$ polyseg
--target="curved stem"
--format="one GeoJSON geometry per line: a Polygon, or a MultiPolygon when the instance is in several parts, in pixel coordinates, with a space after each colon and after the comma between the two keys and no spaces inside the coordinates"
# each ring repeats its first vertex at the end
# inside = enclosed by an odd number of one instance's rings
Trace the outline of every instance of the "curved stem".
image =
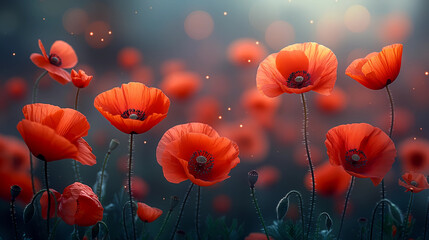
{"type": "Polygon", "coordinates": [[[37,99],[38,88],[40,81],[48,72],[49,71],[44,71],[36,80],[33,87],[32,98],[32,103],[36,103],[37,99]]]}
{"type": "MultiPolygon", "coordinates": [[[[133,143],[134,134],[132,133],[130,134],[129,143],[129,162],[128,182],[129,200],[131,202],[133,202],[132,191],[131,184],[132,166],[133,149],[134,141],[133,143]]],[[[136,240],[136,233],[134,217],[134,205],[132,204],[130,204],[131,215],[132,225],[133,235],[133,239],[136,240]]]]}
{"type": "Polygon", "coordinates": [[[78,110],[78,104],[79,98],[80,88],[77,88],[77,90],[75,98],[74,109],[77,110],[78,110]]]}
{"type": "Polygon", "coordinates": [[[200,202],[201,188],[199,185],[197,188],[197,198],[196,211],[195,222],[197,238],[198,240],[200,239],[199,222],[199,216],[200,202]]]}
{"type": "Polygon", "coordinates": [[[12,223],[14,227],[15,240],[17,240],[19,239],[17,223],[16,218],[15,203],[15,199],[13,196],[10,202],[10,209],[11,213],[12,223]]]}
{"type": "Polygon", "coordinates": [[[48,163],[45,159],[44,161],[44,165],[45,181],[46,189],[48,192],[48,198],[47,215],[47,236],[51,235],[50,234],[50,223],[49,225],[50,219],[50,213],[51,199],[50,195],[51,193],[49,189],[48,178],[48,169],[47,165],[48,163]]]}
{"type": "MultiPolygon", "coordinates": [[[[131,203],[130,201],[126,201],[124,205],[122,211],[123,222],[123,226],[125,231],[125,235],[127,240],[129,239],[128,236],[128,230],[127,228],[125,212],[126,206],[128,204],[132,205],[135,207],[138,208],[137,204],[134,202],[132,202],[132,204],[131,203]]],[[[134,222],[134,219],[133,220],[134,222]]]]}
{"type": "Polygon", "coordinates": [[[158,233],[156,236],[155,240],[158,240],[160,237],[165,228],[166,225],[171,215],[172,211],[172,209],[170,209],[167,213],[167,214],[158,233]]]}
{"type": "Polygon", "coordinates": [[[376,205],[373,211],[372,216],[371,224],[370,229],[370,240],[374,239],[373,238],[373,230],[375,218],[378,207],[382,204],[387,203],[388,203],[390,207],[391,206],[391,202],[387,199],[381,199],[376,205]]]}
{"type": "Polygon", "coordinates": [[[309,166],[310,171],[312,180],[312,191],[310,209],[308,225],[307,230],[306,239],[308,239],[310,234],[313,214],[315,202],[315,178],[314,174],[313,165],[311,159],[308,141],[308,134],[307,130],[308,126],[308,118],[307,107],[305,98],[304,93],[301,93],[301,98],[303,105],[303,109],[304,119],[303,123],[304,127],[304,139],[309,166]]]}
{"type": "Polygon", "coordinates": [[[251,190],[251,194],[250,194],[252,198],[253,203],[255,207],[260,220],[264,230],[264,232],[267,238],[267,240],[270,240],[269,236],[264,220],[260,209],[256,198],[255,196],[255,192],[254,188],[251,187],[250,190],[251,190]]]}
{"type": "Polygon", "coordinates": [[[319,232],[319,223],[322,216],[326,216],[326,218],[331,220],[332,223],[332,220],[330,216],[327,212],[323,212],[321,213],[320,213],[317,219],[316,224],[316,232],[319,232]]]}
{"type": "Polygon", "coordinates": [[[61,218],[57,218],[55,222],[52,230],[50,235],[48,239],[50,240],[55,239],[55,235],[57,227],[58,223],[59,225],[60,219],[61,218]]]}
{"type": "Polygon", "coordinates": [[[426,240],[427,227],[429,215],[429,199],[428,197],[426,213],[425,221],[424,236],[424,240],[426,240]]]}
{"type": "Polygon", "coordinates": [[[408,220],[411,212],[411,209],[413,201],[413,193],[411,190],[409,202],[407,209],[407,213],[404,220],[403,227],[403,231],[404,235],[403,238],[404,240],[408,237],[407,236],[408,220]]]}
{"type": "Polygon", "coordinates": [[[103,187],[104,174],[107,163],[111,153],[110,149],[109,149],[105,156],[103,163],[102,170],[99,183],[97,187],[97,195],[99,199],[100,202],[102,202],[102,185],[103,187]]]}
{"type": "MultiPolygon", "coordinates": [[[[286,196],[279,201],[279,205],[277,205],[276,210],[278,213],[278,210],[280,203],[283,199],[287,199],[291,196],[289,195],[295,194],[298,198],[299,202],[300,210],[302,225],[303,236],[305,236],[305,225],[304,220],[303,205],[302,196],[299,191],[294,190],[290,190],[286,195],[286,196]]],[[[280,217],[281,216],[278,216],[278,220],[280,217]]]]}
{"type": "Polygon", "coordinates": [[[353,185],[355,177],[353,176],[352,176],[349,188],[346,196],[344,208],[342,214],[340,225],[339,231],[337,237],[337,239],[340,239],[340,237],[342,229],[343,223],[347,208],[348,202],[353,185]]]}
{"type": "MultiPolygon", "coordinates": [[[[73,165],[75,176],[75,181],[80,182],[81,182],[81,179],[80,175],[79,166],[76,160],[73,159],[72,162],[73,160],[73,165]]],[[[74,108],[77,112],[78,108],[78,103],[80,88],[77,88],[77,90],[75,100],[74,108]]]]}
{"type": "Polygon", "coordinates": [[[186,193],[183,201],[180,208],[179,215],[174,228],[172,234],[171,238],[169,239],[173,240],[177,230],[179,224],[183,213],[184,207],[194,184],[192,183],[191,183],[186,193]]]}

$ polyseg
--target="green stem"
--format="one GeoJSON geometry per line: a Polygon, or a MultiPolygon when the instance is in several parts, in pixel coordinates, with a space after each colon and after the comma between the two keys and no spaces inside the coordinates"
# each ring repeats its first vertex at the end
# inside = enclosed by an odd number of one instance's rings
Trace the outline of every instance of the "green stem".
{"type": "MultiPolygon", "coordinates": [[[[279,201],[279,205],[276,208],[276,212],[278,212],[279,207],[280,203],[283,199],[287,199],[289,202],[289,197],[293,194],[294,194],[298,197],[300,209],[301,219],[302,224],[302,228],[303,236],[305,236],[305,227],[304,218],[303,207],[303,203],[302,196],[299,191],[294,190],[290,190],[286,195],[286,196],[279,201]]],[[[280,220],[280,216],[278,216],[279,221],[280,220]]]]}
{"type": "Polygon", "coordinates": [[[330,216],[327,212],[323,212],[320,214],[319,215],[317,219],[316,226],[316,233],[319,232],[320,227],[319,226],[320,220],[322,216],[326,216],[326,218],[331,220],[332,221],[331,217],[330,216]]]}
{"type": "Polygon", "coordinates": [[[104,177],[105,167],[106,169],[107,163],[111,153],[110,149],[109,149],[105,156],[103,163],[102,170],[99,183],[97,187],[97,194],[100,202],[102,202],[102,189],[104,177]]]}
{"type": "Polygon", "coordinates": [[[170,217],[173,210],[174,209],[170,209],[167,213],[167,214],[159,231],[155,239],[156,240],[158,240],[160,237],[165,228],[166,225],[170,217]]]}
{"type": "Polygon", "coordinates": [[[49,240],[51,240],[55,239],[55,235],[57,227],[58,223],[59,225],[60,219],[61,218],[57,218],[54,224],[53,228],[49,237],[49,240]]]}
{"type": "Polygon", "coordinates": [[[342,229],[343,223],[347,208],[348,202],[353,185],[355,177],[353,176],[352,176],[349,188],[346,196],[344,208],[342,214],[340,225],[339,231],[337,237],[337,239],[340,239],[340,237],[342,229]]]}
{"type": "Polygon", "coordinates": [[[413,201],[413,191],[411,191],[410,196],[409,203],[407,209],[407,213],[404,220],[403,227],[403,231],[404,235],[403,239],[405,240],[407,238],[408,222],[409,217],[411,212],[411,209],[413,201]]]}
{"type": "Polygon", "coordinates": [[[15,203],[15,199],[13,196],[10,202],[10,209],[11,213],[12,223],[14,227],[15,240],[17,240],[19,239],[17,223],[16,218],[15,203]]]}
{"type": "Polygon", "coordinates": [[[187,192],[186,193],[183,201],[180,208],[179,215],[174,228],[170,239],[173,240],[175,235],[181,219],[184,209],[186,203],[192,189],[194,185],[194,183],[191,183],[188,188],[187,192]]]}
{"type": "MultiPolygon", "coordinates": [[[[73,165],[75,176],[75,181],[80,182],[81,182],[81,180],[79,166],[76,160],[73,159],[72,162],[73,160],[73,165]]],[[[75,100],[74,108],[77,112],[78,108],[78,103],[80,88],[77,88],[77,90],[75,100]]]]}
{"type": "Polygon", "coordinates": [[[304,93],[301,93],[301,99],[303,104],[304,124],[304,139],[306,150],[311,176],[312,182],[312,191],[310,208],[309,219],[307,230],[306,239],[308,239],[310,234],[312,221],[313,213],[315,206],[315,178],[314,174],[313,165],[311,159],[308,141],[308,134],[307,130],[308,126],[308,111],[305,98],[304,93]]]}
{"type": "Polygon", "coordinates": [[[37,102],[37,98],[38,88],[40,81],[48,72],[49,71],[45,71],[37,78],[33,87],[32,98],[32,103],[36,103],[37,102]]]}
{"type": "Polygon", "coordinates": [[[36,192],[34,180],[34,172],[33,174],[34,169],[32,157],[32,153],[30,152],[29,152],[30,168],[31,180],[32,186],[33,196],[36,192]]]}
{"type": "MultiPolygon", "coordinates": [[[[128,168],[129,166],[128,179],[129,202],[133,202],[132,190],[131,185],[132,167],[133,149],[134,141],[133,143],[134,134],[132,133],[130,134],[129,143],[129,163],[128,168]]],[[[135,240],[136,240],[136,233],[134,217],[134,204],[130,204],[131,218],[132,222],[133,238],[135,240]]]]}
{"type": "Polygon", "coordinates": [[[197,191],[197,195],[196,210],[196,214],[195,218],[197,219],[195,219],[196,229],[197,238],[198,240],[200,239],[199,222],[199,217],[200,201],[201,188],[202,187],[198,186],[197,191]]]}
{"type": "Polygon", "coordinates": [[[391,207],[391,202],[387,199],[383,199],[379,201],[376,205],[373,211],[372,216],[370,230],[370,240],[374,239],[373,238],[373,233],[374,223],[376,215],[377,210],[379,206],[385,203],[389,204],[391,207]]]}
{"type": "Polygon", "coordinates": [[[264,230],[264,232],[267,238],[267,240],[271,240],[269,238],[269,236],[264,220],[260,209],[256,198],[255,196],[255,192],[254,188],[250,187],[251,193],[252,201],[255,207],[260,220],[264,230]]]}
{"type": "Polygon", "coordinates": [[[44,162],[43,160],[44,164],[45,182],[46,188],[48,192],[48,199],[47,216],[47,235],[49,238],[50,232],[50,223],[49,225],[50,219],[50,213],[51,199],[50,195],[51,193],[49,189],[48,178],[48,163],[45,159],[44,162]]]}
{"type": "MultiPolygon", "coordinates": [[[[125,212],[126,206],[127,204],[133,205],[136,209],[138,208],[137,204],[134,202],[131,203],[130,201],[127,201],[124,205],[122,211],[123,222],[123,226],[125,231],[125,235],[127,240],[129,239],[128,236],[128,231],[126,221],[125,212]]],[[[133,219],[132,219],[133,221],[135,220],[133,219]]]]}
{"type": "Polygon", "coordinates": [[[78,102],[79,98],[80,88],[77,88],[77,90],[75,98],[74,109],[77,110],[78,110],[78,102]]]}

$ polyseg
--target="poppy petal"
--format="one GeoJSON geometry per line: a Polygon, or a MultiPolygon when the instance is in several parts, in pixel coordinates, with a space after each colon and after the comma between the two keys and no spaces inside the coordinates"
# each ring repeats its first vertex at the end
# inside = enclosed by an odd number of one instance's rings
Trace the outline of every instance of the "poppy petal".
{"type": "Polygon", "coordinates": [[[256,77],[257,85],[258,90],[262,92],[265,95],[272,98],[278,96],[284,92],[281,86],[282,82],[286,82],[286,79],[282,75],[276,68],[276,61],[277,53],[275,53],[270,55],[261,62],[258,68],[256,77]]]}
{"type": "Polygon", "coordinates": [[[63,137],[57,134],[53,129],[36,122],[32,122],[25,119],[18,123],[17,128],[33,155],[39,158],[43,157],[42,161],[43,160],[48,161],[53,161],[63,159],[72,158],[76,158],[78,154],[77,147],[73,145],[70,141],[63,137]]]}
{"type": "Polygon", "coordinates": [[[39,38],[38,43],[38,44],[44,58],[48,61],[49,61],[48,57],[46,53],[46,51],[43,45],[41,40],[39,38]]]}
{"type": "Polygon", "coordinates": [[[77,200],[76,200],[78,207],[75,213],[75,223],[78,223],[79,226],[91,226],[98,222],[102,220],[103,216],[103,208],[100,202],[98,201],[94,201],[94,196],[89,195],[82,191],[81,194],[77,200]]]}
{"type": "Polygon", "coordinates": [[[277,54],[276,61],[276,67],[277,69],[282,75],[285,79],[288,79],[291,74],[298,71],[307,71],[309,66],[309,60],[303,51],[294,50],[292,51],[281,51],[277,54]]]}
{"type": "Polygon", "coordinates": [[[74,142],[78,139],[82,137],[87,135],[89,130],[90,126],[85,116],[79,112],[73,109],[68,109],[66,108],[61,111],[57,111],[57,114],[50,114],[43,120],[43,124],[50,127],[56,131],[60,135],[64,137],[70,141],[70,142],[74,142]]]}
{"type": "Polygon", "coordinates": [[[94,154],[92,153],[92,149],[89,145],[83,138],[79,138],[75,143],[76,146],[78,150],[78,156],[74,159],[84,165],[88,165],[91,166],[95,164],[96,164],[96,158],[94,154]]]}
{"type": "Polygon", "coordinates": [[[66,84],[71,81],[71,78],[69,73],[63,69],[57,69],[55,73],[51,72],[48,72],[50,77],[55,80],[61,84],[65,85],[66,84]]]}
{"type": "Polygon", "coordinates": [[[41,55],[37,53],[32,53],[30,56],[30,60],[38,67],[43,68],[48,64],[50,64],[48,60],[41,55]]]}
{"type": "Polygon", "coordinates": [[[54,114],[59,111],[61,112],[64,111],[60,108],[56,106],[48,104],[38,103],[34,103],[36,104],[29,104],[24,106],[22,110],[24,117],[28,120],[36,122],[41,123],[43,122],[45,117],[49,115],[54,114]]]}
{"type": "Polygon", "coordinates": [[[58,56],[61,60],[61,64],[60,67],[63,68],[70,68],[74,67],[77,63],[78,61],[77,56],[75,52],[71,46],[67,43],[63,41],[59,40],[60,41],[55,41],[51,47],[50,52],[51,55],[54,54],[58,56]]]}

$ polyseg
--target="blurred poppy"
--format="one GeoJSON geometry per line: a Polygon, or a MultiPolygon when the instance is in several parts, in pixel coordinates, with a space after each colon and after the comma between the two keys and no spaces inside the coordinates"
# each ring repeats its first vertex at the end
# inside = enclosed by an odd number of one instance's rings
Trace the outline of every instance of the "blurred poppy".
{"type": "Polygon", "coordinates": [[[144,203],[138,202],[137,214],[141,221],[149,223],[154,221],[160,217],[162,215],[163,211],[157,208],[151,207],[144,203]]]}
{"type": "Polygon", "coordinates": [[[410,191],[416,193],[420,192],[426,189],[429,189],[429,185],[427,181],[427,177],[424,175],[420,173],[410,172],[408,172],[402,175],[402,177],[403,181],[399,180],[398,181],[399,185],[404,187],[406,188],[406,192],[410,191]]]}
{"type": "Polygon", "coordinates": [[[175,72],[165,77],[160,86],[160,88],[164,90],[166,94],[176,99],[181,100],[186,100],[197,92],[201,87],[201,80],[199,75],[193,72],[187,72],[181,71],[183,72],[175,72]]]}
{"type": "MultiPolygon", "coordinates": [[[[327,162],[314,168],[315,181],[316,185],[316,193],[328,197],[342,196],[347,190],[349,186],[351,178],[351,175],[344,171],[342,167],[338,166],[334,166],[327,162]]],[[[305,181],[305,185],[310,191],[312,188],[312,184],[310,172],[306,174],[305,181]]]]}
{"type": "Polygon", "coordinates": [[[263,166],[256,170],[258,173],[258,180],[256,184],[255,184],[257,187],[264,188],[270,187],[279,181],[280,177],[280,172],[278,168],[274,166],[266,165],[267,166],[263,166]]]}
{"type": "Polygon", "coordinates": [[[64,222],[70,225],[87,226],[91,226],[102,220],[103,216],[103,208],[96,195],[89,186],[83,184],[79,182],[75,182],[65,188],[59,202],[58,214],[64,222]]]}
{"type": "MultiPolygon", "coordinates": [[[[396,136],[401,136],[409,134],[410,129],[414,126],[415,122],[415,115],[409,108],[399,107],[395,107],[394,112],[395,110],[394,123],[393,128],[396,136]]],[[[391,121],[390,117],[385,117],[390,115],[391,114],[390,109],[388,112],[380,111],[376,119],[376,124],[377,122],[381,129],[389,129],[390,127],[391,121]]]]}
{"type": "Polygon", "coordinates": [[[90,127],[85,116],[76,110],[65,108],[61,108],[47,104],[36,103],[27,105],[23,107],[24,119],[18,123],[17,128],[33,155],[40,159],[48,162],[53,161],[70,158],[74,159],[85,165],[95,165],[96,159],[92,153],[92,149],[82,137],[86,136],[90,127]]]}
{"type": "Polygon", "coordinates": [[[121,88],[117,87],[102,93],[97,96],[94,101],[94,106],[109,122],[119,130],[128,134],[140,134],[149,130],[164,119],[167,115],[170,104],[169,98],[160,90],[156,88],[148,88],[143,83],[131,82],[127,84],[122,84],[121,88]]]}
{"type": "Polygon", "coordinates": [[[189,109],[189,117],[190,121],[195,122],[199,122],[211,125],[214,125],[218,119],[218,117],[220,114],[220,104],[218,99],[214,97],[208,96],[200,98],[198,100],[194,101],[189,109]]]}
{"type": "MultiPolygon", "coordinates": [[[[17,198],[17,202],[18,201],[25,204],[29,203],[32,199],[33,195],[32,187],[31,178],[30,174],[22,171],[11,171],[10,169],[0,168],[0,198],[6,201],[10,201],[11,197],[10,189],[12,185],[17,185],[21,187],[21,192],[17,198]]],[[[40,185],[38,179],[34,179],[35,187],[36,189],[40,189],[40,185]]]]}
{"type": "Polygon", "coordinates": [[[76,65],[78,60],[75,52],[71,46],[65,42],[60,40],[59,41],[55,41],[51,47],[49,56],[48,56],[42,43],[39,38],[39,47],[43,55],[35,53],[31,54],[30,58],[33,63],[37,66],[46,70],[52,78],[62,84],[65,84],[71,81],[70,74],[63,69],[67,68],[72,68],[76,65]]]}
{"type": "Polygon", "coordinates": [[[148,86],[149,86],[153,85],[154,79],[154,73],[152,68],[148,66],[138,66],[140,67],[135,67],[131,72],[131,80],[135,82],[140,82],[148,86]]]}
{"type": "Polygon", "coordinates": [[[122,49],[121,49],[118,54],[118,64],[125,69],[131,69],[135,67],[139,64],[140,64],[143,58],[141,53],[138,49],[131,47],[126,47],[122,49]]]}
{"type": "Polygon", "coordinates": [[[71,75],[72,81],[75,87],[80,88],[84,88],[88,86],[91,81],[93,77],[94,76],[88,76],[83,70],[79,70],[79,72],[77,72],[73,69],[71,72],[71,75]]]}
{"type": "Polygon", "coordinates": [[[366,87],[370,89],[377,90],[384,88],[395,80],[400,72],[403,47],[403,44],[395,44],[384,47],[380,53],[374,52],[369,54],[364,58],[360,58],[355,60],[348,66],[346,70],[346,74],[366,87]]]}
{"type": "Polygon", "coordinates": [[[213,210],[220,214],[225,214],[230,211],[231,207],[231,199],[228,195],[220,194],[213,198],[212,204],[213,210]]]}
{"type": "Polygon", "coordinates": [[[258,43],[258,45],[256,39],[242,38],[236,40],[229,45],[227,52],[228,58],[230,62],[238,66],[253,66],[257,64],[266,56],[266,52],[263,46],[258,43]]]}
{"type": "Polygon", "coordinates": [[[337,75],[337,67],[338,63],[335,55],[331,50],[324,46],[313,42],[294,44],[283,48],[280,52],[271,54],[260,63],[257,73],[257,88],[268,97],[275,97],[283,93],[294,93],[299,94],[312,90],[324,95],[329,95],[334,87],[337,75]]]}
{"type": "MultiPolygon", "coordinates": [[[[139,201],[142,201],[146,197],[149,192],[149,186],[146,181],[141,178],[136,176],[132,176],[131,179],[131,190],[133,198],[139,201]]],[[[127,189],[128,187],[128,181],[126,178],[124,181],[124,185],[127,189]]],[[[128,172],[128,171],[127,167],[125,170],[127,170],[124,172],[128,172]]]]}
{"type": "MultiPolygon", "coordinates": [[[[55,198],[54,200],[54,198],[51,194],[50,199],[50,218],[54,218],[59,206],[58,204],[60,200],[61,196],[61,194],[55,190],[50,188],[49,190],[54,194],[55,198]],[[55,204],[55,200],[56,198],[57,204],[58,205],[55,204]],[[56,211],[55,207],[56,205],[57,209],[56,211]]],[[[42,195],[39,201],[41,206],[41,211],[42,217],[43,219],[47,219],[48,198],[48,194],[46,190],[42,195]]]]}
{"type": "Polygon", "coordinates": [[[251,162],[259,162],[264,160],[268,153],[269,149],[269,143],[266,134],[261,127],[252,122],[245,122],[244,124],[234,123],[229,124],[225,124],[219,127],[219,131],[223,136],[227,137],[233,141],[237,144],[240,150],[240,156],[245,160],[251,162]]]}
{"type": "MultiPolygon", "coordinates": [[[[267,238],[266,234],[262,233],[250,233],[249,235],[245,237],[245,240],[267,240],[267,238]]],[[[272,236],[271,238],[270,236],[270,240],[273,240],[272,236]]]]}
{"type": "Polygon", "coordinates": [[[422,139],[410,139],[404,141],[400,144],[398,149],[403,171],[406,172],[411,172],[409,171],[426,174],[424,175],[429,174],[429,141],[422,139]]]}
{"type": "Polygon", "coordinates": [[[370,178],[374,185],[378,185],[382,180],[386,174],[391,168],[396,156],[396,151],[394,143],[384,132],[377,128],[365,123],[357,123],[353,124],[340,125],[329,130],[327,134],[325,143],[331,165],[342,166],[346,172],[353,176],[361,178],[370,178]]]}
{"type": "Polygon", "coordinates": [[[27,94],[28,86],[27,82],[22,78],[20,77],[14,77],[9,79],[8,79],[4,87],[7,94],[9,98],[17,100],[21,100],[25,98],[27,94]]]}
{"type": "Polygon", "coordinates": [[[161,64],[160,70],[162,75],[165,76],[166,76],[172,73],[180,71],[184,71],[186,67],[186,64],[184,60],[180,59],[168,59],[161,64]]]}
{"type": "Polygon", "coordinates": [[[14,171],[21,171],[26,172],[30,170],[29,153],[28,148],[23,141],[15,137],[11,136],[0,135],[0,168],[2,169],[14,171]]]}
{"type": "Polygon", "coordinates": [[[159,143],[156,152],[158,162],[163,168],[164,177],[170,182],[175,183],[179,183],[188,179],[195,184],[201,186],[209,186],[223,181],[229,177],[228,175],[231,169],[235,167],[240,161],[238,157],[239,151],[237,144],[224,137],[220,137],[218,133],[208,125],[200,123],[189,123],[176,126],[170,129],[164,134],[159,143]]]}
{"type": "Polygon", "coordinates": [[[256,88],[254,89],[246,90],[243,94],[241,98],[241,104],[244,108],[260,125],[268,128],[272,127],[273,123],[274,116],[280,104],[280,99],[276,98],[269,98],[263,95],[256,88]]]}
{"type": "Polygon", "coordinates": [[[315,103],[319,110],[326,113],[337,113],[345,109],[345,108],[347,104],[347,97],[343,90],[338,87],[335,87],[329,96],[320,95],[316,95],[315,98],[315,103]]]}

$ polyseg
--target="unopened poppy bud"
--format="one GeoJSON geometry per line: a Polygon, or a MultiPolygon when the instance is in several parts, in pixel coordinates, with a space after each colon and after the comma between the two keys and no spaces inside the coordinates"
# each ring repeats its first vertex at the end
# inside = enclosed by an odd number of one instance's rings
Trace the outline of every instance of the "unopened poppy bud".
{"type": "Polygon", "coordinates": [[[258,172],[255,170],[251,170],[253,171],[248,172],[248,179],[250,188],[254,188],[256,183],[258,179],[258,172]]]}
{"type": "Polygon", "coordinates": [[[18,197],[21,192],[21,190],[22,190],[20,186],[16,185],[12,185],[14,186],[11,186],[11,195],[13,201],[14,199],[15,201],[16,197],[18,197]]]}
{"type": "Polygon", "coordinates": [[[332,220],[328,215],[325,222],[326,229],[329,231],[331,231],[332,227],[332,220]]]}
{"type": "Polygon", "coordinates": [[[119,140],[115,139],[112,139],[109,146],[109,151],[113,151],[114,150],[118,147],[120,143],[119,140]]]}
{"type": "Polygon", "coordinates": [[[171,196],[170,201],[170,211],[171,211],[177,206],[179,202],[179,198],[176,196],[171,196]]]}
{"type": "Polygon", "coordinates": [[[32,218],[34,215],[34,207],[33,203],[31,203],[27,205],[24,209],[23,213],[23,217],[24,223],[28,223],[32,218]]]}
{"type": "Polygon", "coordinates": [[[71,78],[74,85],[79,88],[84,88],[88,86],[93,77],[94,76],[88,76],[83,70],[79,70],[79,72],[77,72],[74,70],[72,70],[71,73],[71,78]]]}

